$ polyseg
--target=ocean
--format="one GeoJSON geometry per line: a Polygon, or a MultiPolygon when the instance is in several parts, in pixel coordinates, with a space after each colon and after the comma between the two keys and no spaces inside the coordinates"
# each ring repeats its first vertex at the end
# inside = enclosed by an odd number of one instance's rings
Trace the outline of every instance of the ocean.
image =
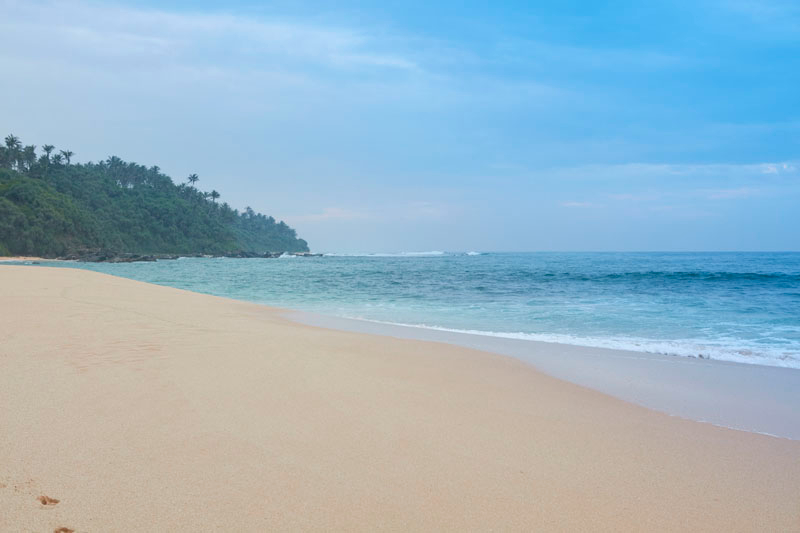
{"type": "Polygon", "coordinates": [[[329,255],[313,258],[247,259],[193,258],[145,263],[52,263],[59,266],[77,267],[168,286],[298,310],[350,318],[481,335],[631,350],[685,357],[696,357],[800,369],[800,253],[483,253],[413,252],[395,254],[329,255]]]}

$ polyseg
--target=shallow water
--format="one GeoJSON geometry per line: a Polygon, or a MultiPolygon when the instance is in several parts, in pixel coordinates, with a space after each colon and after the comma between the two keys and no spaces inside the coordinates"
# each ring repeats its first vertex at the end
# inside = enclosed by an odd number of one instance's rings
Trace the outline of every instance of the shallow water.
{"type": "Polygon", "coordinates": [[[111,264],[60,263],[149,282],[284,307],[346,317],[497,336],[779,366],[800,368],[800,253],[522,253],[494,254],[426,252],[422,253],[328,256],[317,258],[257,259],[194,258],[150,263],[111,264]]]}

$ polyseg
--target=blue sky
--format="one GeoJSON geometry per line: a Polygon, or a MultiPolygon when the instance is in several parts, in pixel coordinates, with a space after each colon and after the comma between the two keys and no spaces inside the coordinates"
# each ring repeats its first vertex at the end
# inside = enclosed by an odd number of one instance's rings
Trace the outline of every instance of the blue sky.
{"type": "Polygon", "coordinates": [[[100,160],[112,154],[148,165],[157,164],[176,180],[196,171],[202,189],[217,189],[234,208],[249,206],[287,221],[319,251],[488,250],[800,250],[800,2],[729,0],[625,2],[252,2],[49,2],[0,0],[0,127],[28,142],[72,149],[80,160],[100,160]]]}

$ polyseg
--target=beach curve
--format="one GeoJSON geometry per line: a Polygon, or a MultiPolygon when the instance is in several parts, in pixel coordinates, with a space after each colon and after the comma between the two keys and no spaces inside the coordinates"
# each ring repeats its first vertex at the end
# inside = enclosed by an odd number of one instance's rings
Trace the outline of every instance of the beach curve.
{"type": "Polygon", "coordinates": [[[0,312],[0,530],[188,530],[192,529],[529,530],[533,528],[613,530],[795,530],[800,528],[800,442],[735,431],[671,417],[545,375],[516,359],[449,345],[322,329],[291,322],[272,308],[79,270],[4,265],[0,270],[3,305],[0,312]],[[42,495],[59,503],[41,504],[42,495]]]}

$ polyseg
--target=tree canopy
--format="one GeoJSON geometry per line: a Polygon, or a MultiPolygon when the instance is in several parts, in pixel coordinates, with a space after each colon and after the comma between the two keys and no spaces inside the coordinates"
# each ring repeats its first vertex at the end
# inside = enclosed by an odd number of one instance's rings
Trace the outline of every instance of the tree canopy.
{"type": "Polygon", "coordinates": [[[187,183],[176,184],[157,167],[147,167],[112,156],[98,163],[74,163],[72,150],[56,150],[53,145],[44,145],[42,154],[37,157],[35,145],[24,146],[16,136],[8,135],[0,149],[0,255],[33,255],[55,257],[86,250],[100,249],[116,252],[154,254],[221,254],[235,252],[307,252],[309,247],[287,224],[248,209],[241,213],[224,203],[216,202],[220,195],[217,191],[203,193],[194,186],[199,180],[196,174],[189,175],[187,183]]]}

